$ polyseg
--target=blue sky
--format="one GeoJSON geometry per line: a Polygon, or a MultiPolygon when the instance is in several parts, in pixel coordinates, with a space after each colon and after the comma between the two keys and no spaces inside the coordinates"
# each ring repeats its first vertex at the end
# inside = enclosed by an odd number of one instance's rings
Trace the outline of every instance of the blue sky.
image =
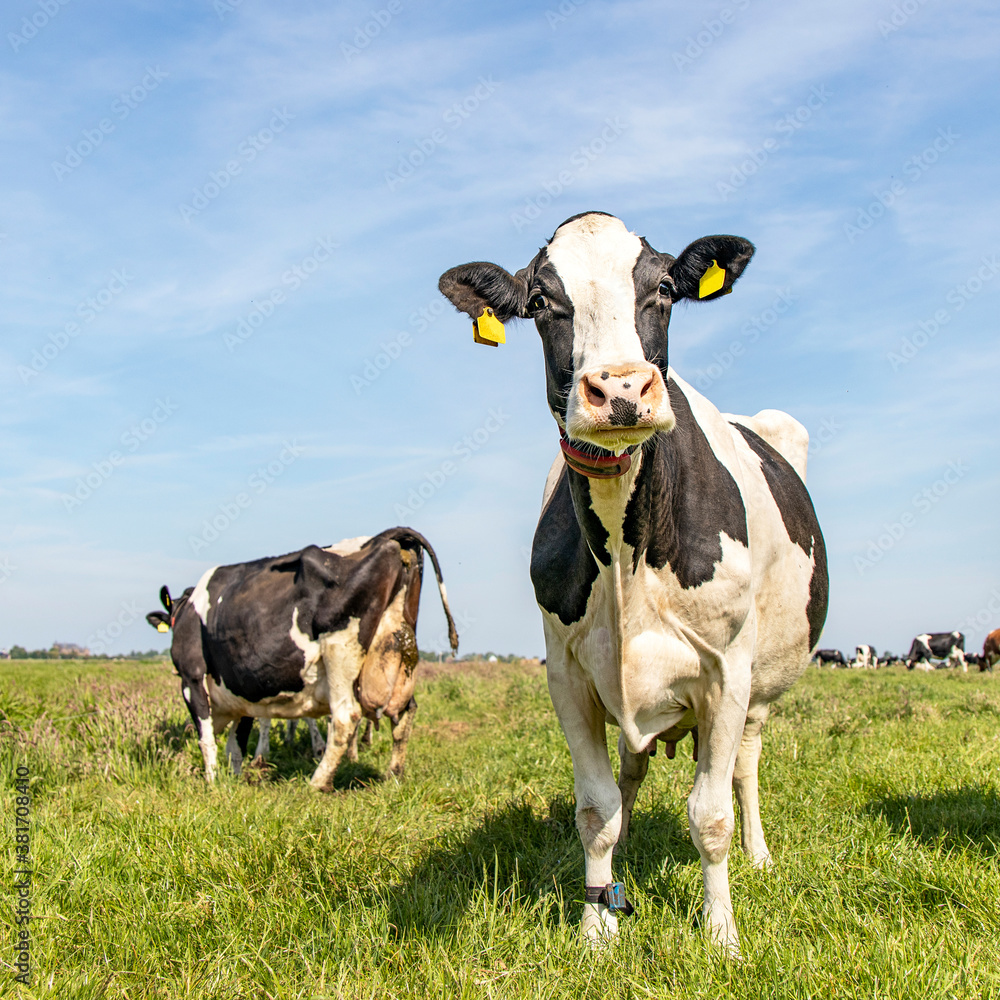
{"type": "MultiPolygon", "coordinates": [[[[830,551],[832,603],[823,645],[904,648],[916,632],[964,627],[974,649],[1000,620],[998,421],[1000,218],[996,180],[1000,11],[983,1],[892,0],[459,4],[198,2],[16,1],[3,10],[0,67],[0,273],[4,302],[0,348],[0,645],[79,641],[114,652],[166,644],[141,618],[165,581],[177,592],[208,568],[409,523],[429,537],[441,557],[464,649],[541,654],[543,642],[526,566],[545,474],[557,448],[534,327],[513,322],[502,349],[474,346],[469,325],[435,290],[442,270],[478,258],[521,268],[563,219],[590,208],[614,213],[659,249],[675,253],[702,234],[737,233],[759,249],[732,297],[674,310],[670,362],[725,412],[783,408],[807,424],[813,439],[808,481],[830,551]]],[[[444,648],[444,623],[432,588],[425,587],[418,639],[422,648],[444,648]]]]}

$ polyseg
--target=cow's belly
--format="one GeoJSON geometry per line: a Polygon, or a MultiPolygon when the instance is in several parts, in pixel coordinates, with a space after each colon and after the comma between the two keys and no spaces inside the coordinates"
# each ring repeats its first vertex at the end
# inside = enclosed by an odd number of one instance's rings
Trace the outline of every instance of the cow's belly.
{"type": "Polygon", "coordinates": [[[636,751],[648,745],[653,738],[677,725],[691,710],[697,699],[697,688],[705,683],[705,664],[723,656],[742,635],[751,605],[747,584],[746,549],[732,542],[739,566],[718,569],[714,579],[698,588],[698,594],[683,590],[669,569],[656,571],[641,562],[635,575],[628,574],[623,582],[624,615],[615,616],[610,571],[602,571],[593,588],[585,617],[570,626],[563,625],[555,615],[546,615],[549,634],[565,646],[575,667],[585,674],[606,711],[608,721],[620,727],[631,750],[636,751]],[[615,620],[624,621],[620,644],[615,641],[615,620]]]}

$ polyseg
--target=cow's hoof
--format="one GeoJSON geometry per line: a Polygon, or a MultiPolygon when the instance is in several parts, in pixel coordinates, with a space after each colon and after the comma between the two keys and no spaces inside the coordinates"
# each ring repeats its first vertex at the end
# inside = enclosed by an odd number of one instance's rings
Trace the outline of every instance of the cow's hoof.
{"type": "Polygon", "coordinates": [[[581,927],[582,934],[584,941],[594,948],[600,949],[608,946],[618,933],[618,922],[616,917],[604,904],[597,904],[585,903],[581,927]]]}

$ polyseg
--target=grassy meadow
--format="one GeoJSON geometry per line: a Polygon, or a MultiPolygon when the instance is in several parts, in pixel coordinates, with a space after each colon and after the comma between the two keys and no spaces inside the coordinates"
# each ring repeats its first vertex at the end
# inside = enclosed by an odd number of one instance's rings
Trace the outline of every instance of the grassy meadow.
{"type": "Polygon", "coordinates": [[[403,782],[381,782],[391,742],[385,725],[357,764],[341,766],[336,794],[322,796],[309,790],[308,732],[302,725],[292,748],[273,730],[271,767],[208,787],[172,668],[164,662],[4,661],[0,663],[0,756],[4,902],[0,916],[0,996],[92,998],[536,997],[609,998],[842,997],[875,998],[1000,997],[1000,675],[810,670],[777,706],[766,733],[761,778],[764,825],[777,865],[765,874],[751,869],[737,847],[731,855],[732,887],[744,958],[728,962],[706,944],[699,928],[701,881],[698,857],[688,836],[685,803],[693,775],[690,740],[678,745],[677,760],[655,757],[637,803],[628,855],[616,867],[638,909],[612,947],[592,953],[578,939],[583,857],[574,825],[570,758],[547,697],[542,667],[531,664],[421,665],[420,704],[403,782]],[[33,864],[32,985],[12,982],[14,775],[18,764],[30,768],[33,864]]]}

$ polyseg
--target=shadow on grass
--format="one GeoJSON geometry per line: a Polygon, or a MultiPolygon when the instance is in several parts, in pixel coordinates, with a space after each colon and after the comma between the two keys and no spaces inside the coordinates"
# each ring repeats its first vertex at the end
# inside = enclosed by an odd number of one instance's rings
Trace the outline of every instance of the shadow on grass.
{"type": "Polygon", "coordinates": [[[967,847],[972,844],[985,853],[993,855],[1000,853],[1000,798],[995,790],[967,785],[953,790],[924,795],[894,795],[870,800],[864,810],[867,814],[883,818],[895,832],[902,834],[909,831],[916,840],[925,843],[944,843],[967,847]]]}
{"type": "MultiPolygon", "coordinates": [[[[575,802],[560,795],[549,801],[547,817],[541,818],[527,801],[511,801],[490,812],[472,829],[445,835],[440,843],[421,858],[405,880],[391,887],[389,894],[389,921],[405,934],[452,936],[475,899],[493,899],[493,908],[503,913],[536,905],[547,919],[578,922],[582,911],[583,883],[583,852],[575,822],[575,802]]],[[[615,860],[615,876],[635,884],[647,898],[685,917],[690,913],[689,892],[680,889],[672,875],[673,868],[699,858],[676,814],[656,807],[634,816],[628,854],[615,860]]]]}

